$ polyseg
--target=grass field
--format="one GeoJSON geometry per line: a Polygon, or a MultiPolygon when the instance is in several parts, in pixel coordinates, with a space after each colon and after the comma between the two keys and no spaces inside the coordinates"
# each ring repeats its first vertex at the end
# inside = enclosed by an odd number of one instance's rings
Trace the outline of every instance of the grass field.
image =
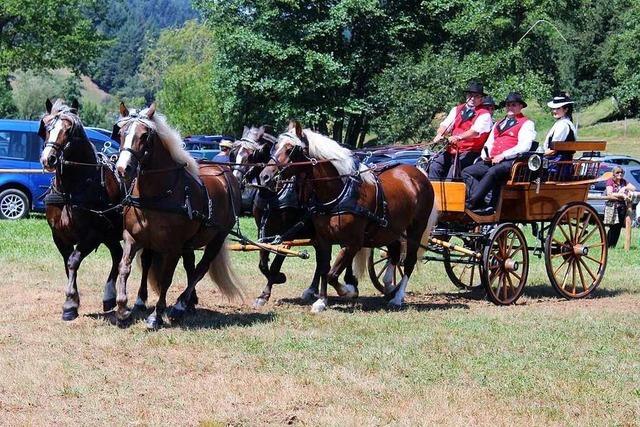
{"type": "MultiPolygon", "coordinates": [[[[314,316],[298,297],[312,274],[312,260],[287,260],[284,267],[289,279],[286,285],[276,286],[272,302],[259,313],[249,307],[262,285],[254,254],[234,253],[231,259],[245,287],[246,303],[225,301],[206,278],[198,288],[201,303],[195,315],[157,332],[146,332],[142,321],[122,330],[100,318],[102,281],[107,272],[108,255],[103,248],[86,260],[78,278],[82,301],[80,318],[68,324],[60,320],[65,272],[44,221],[36,218],[17,222],[0,222],[0,260],[3,280],[0,289],[0,412],[4,425],[40,424],[223,425],[290,424],[305,425],[512,425],[516,424],[555,425],[638,425],[640,417],[640,272],[636,234],[631,252],[611,251],[605,280],[593,299],[569,302],[556,297],[544,274],[543,262],[534,257],[526,294],[514,307],[499,307],[457,291],[447,280],[441,265],[430,263],[422,266],[410,283],[406,310],[390,313],[366,279],[361,285],[361,297],[354,307],[334,298],[328,311],[314,316]]],[[[175,279],[169,301],[174,301],[186,281],[181,270],[175,279]]],[[[131,278],[130,294],[137,292],[137,271],[131,278]]]]}

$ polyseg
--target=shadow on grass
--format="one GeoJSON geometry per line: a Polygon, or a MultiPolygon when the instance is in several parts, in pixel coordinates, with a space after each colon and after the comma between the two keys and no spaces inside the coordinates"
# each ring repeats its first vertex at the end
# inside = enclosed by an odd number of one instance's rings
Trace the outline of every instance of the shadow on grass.
{"type": "MultiPolygon", "coordinates": [[[[221,329],[234,326],[250,326],[254,324],[261,323],[272,322],[275,318],[275,314],[271,313],[259,313],[251,312],[247,313],[243,312],[231,313],[220,312],[204,308],[198,308],[193,312],[186,313],[181,321],[173,323],[166,321],[166,316],[170,313],[171,305],[165,312],[165,323],[162,327],[189,329],[221,329]]],[[[84,315],[89,318],[104,320],[112,324],[123,328],[127,328],[140,321],[144,321],[154,310],[154,307],[148,307],[146,311],[133,310],[129,318],[125,321],[120,323],[116,321],[115,312],[103,313],[93,313],[84,315]]]]}
{"type": "MultiPolygon", "coordinates": [[[[527,284],[524,288],[524,295],[533,299],[551,299],[566,300],[565,298],[559,295],[551,284],[534,284],[536,285],[527,284]]],[[[619,289],[608,289],[598,287],[588,298],[608,298],[615,297],[624,293],[626,293],[626,291],[619,289]]]]}
{"type": "MultiPolygon", "coordinates": [[[[483,299],[483,293],[469,292],[467,293],[442,293],[427,295],[416,295],[412,293],[408,293],[409,298],[405,302],[404,308],[409,308],[419,311],[446,310],[453,309],[469,309],[469,305],[459,302],[468,299],[483,299]]],[[[388,311],[398,311],[388,306],[388,300],[381,296],[362,296],[357,298],[354,302],[350,302],[338,297],[329,296],[329,305],[333,311],[352,312],[361,311],[365,312],[388,311]]],[[[312,302],[305,301],[300,298],[283,298],[278,301],[278,304],[287,304],[291,305],[311,308],[312,302]]]]}

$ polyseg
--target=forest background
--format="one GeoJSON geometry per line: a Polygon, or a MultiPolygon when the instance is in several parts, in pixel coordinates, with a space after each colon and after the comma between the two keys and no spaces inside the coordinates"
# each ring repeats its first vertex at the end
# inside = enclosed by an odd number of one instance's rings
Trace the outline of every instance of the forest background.
{"type": "Polygon", "coordinates": [[[160,109],[183,133],[238,134],[244,124],[270,124],[279,129],[292,116],[339,141],[357,147],[368,141],[380,143],[421,141],[433,135],[432,119],[461,99],[461,92],[470,80],[480,80],[498,102],[511,90],[521,91],[527,100],[542,102],[561,89],[570,93],[581,110],[605,101],[608,107],[600,119],[609,121],[640,116],[640,0],[497,0],[493,1],[433,0],[224,0],[101,0],[4,0],[0,5],[0,117],[36,119],[42,112],[45,97],[81,98],[81,116],[85,124],[110,128],[120,100],[137,107],[156,101],[160,109]]]}

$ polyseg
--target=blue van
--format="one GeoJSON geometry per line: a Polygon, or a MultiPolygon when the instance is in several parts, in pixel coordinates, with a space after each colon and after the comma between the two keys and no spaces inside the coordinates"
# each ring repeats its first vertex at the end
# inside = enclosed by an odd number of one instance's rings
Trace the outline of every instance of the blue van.
{"type": "MultiPolygon", "coordinates": [[[[43,196],[50,184],[53,174],[44,171],[39,160],[41,151],[43,147],[43,141],[38,135],[39,121],[7,120],[2,119],[0,123],[0,219],[19,219],[27,216],[31,210],[38,211],[44,211],[43,196]]],[[[107,136],[93,129],[86,129],[87,136],[94,144],[97,150],[102,151],[109,155],[117,154],[119,146],[107,136]]]]}

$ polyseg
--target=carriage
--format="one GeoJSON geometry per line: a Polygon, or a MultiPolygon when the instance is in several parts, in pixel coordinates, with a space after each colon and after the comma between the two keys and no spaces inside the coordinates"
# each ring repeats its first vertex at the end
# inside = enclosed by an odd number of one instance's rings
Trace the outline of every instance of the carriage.
{"type": "MultiPolygon", "coordinates": [[[[527,281],[531,255],[544,258],[548,279],[558,294],[567,299],[582,298],[591,294],[601,282],[604,275],[607,258],[606,232],[602,221],[594,209],[586,202],[590,185],[607,177],[599,177],[599,162],[591,160],[574,160],[550,162],[536,151],[519,157],[512,166],[510,177],[502,189],[495,213],[488,215],[479,215],[465,208],[466,183],[459,181],[433,182],[440,212],[438,225],[430,240],[429,250],[423,261],[438,261],[443,263],[447,275],[455,286],[461,289],[485,289],[488,298],[497,305],[514,304],[522,294],[527,281]]],[[[369,276],[375,287],[383,293],[384,286],[380,279],[387,269],[388,261],[384,249],[379,248],[371,252],[368,264],[369,276]]],[[[606,147],[606,141],[579,141],[551,144],[552,150],[569,152],[584,151],[603,151],[606,147]]],[[[403,274],[401,266],[396,266],[393,283],[403,274]]]]}

